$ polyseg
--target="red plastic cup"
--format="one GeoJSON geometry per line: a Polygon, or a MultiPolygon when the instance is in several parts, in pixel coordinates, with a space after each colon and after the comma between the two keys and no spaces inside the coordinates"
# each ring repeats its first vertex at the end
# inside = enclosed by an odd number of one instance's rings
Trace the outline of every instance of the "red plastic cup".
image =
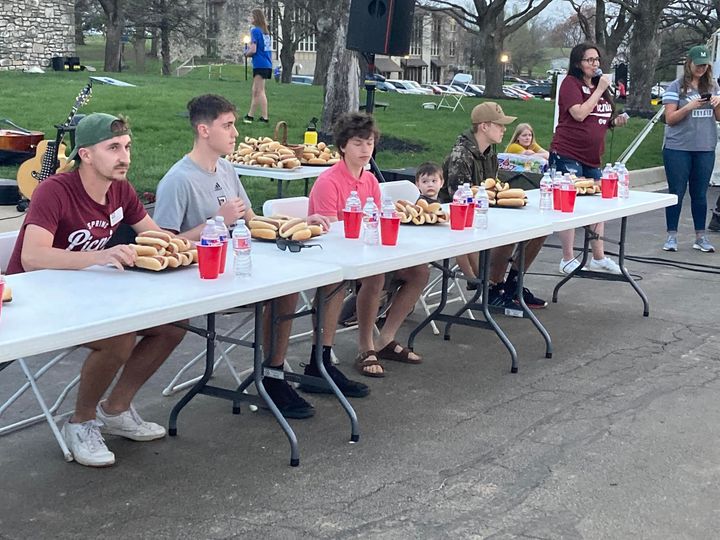
{"type": "Polygon", "coordinates": [[[218,278],[220,271],[220,267],[222,248],[222,244],[212,245],[203,245],[197,244],[198,256],[198,265],[201,279],[214,279],[218,278]]]}
{"type": "Polygon", "coordinates": [[[562,190],[561,195],[561,211],[570,213],[574,211],[574,207],[577,194],[577,190],[573,188],[574,189],[566,190],[562,190]]]}
{"type": "Polygon", "coordinates": [[[400,217],[381,217],[380,219],[381,245],[392,246],[396,246],[399,232],[400,221],[400,217]]]}
{"type": "Polygon", "coordinates": [[[219,274],[223,274],[225,269],[226,263],[226,258],[229,241],[229,239],[222,242],[220,259],[219,266],[219,274]]]}
{"type": "Polygon", "coordinates": [[[464,230],[467,217],[468,209],[469,208],[467,204],[462,204],[450,203],[450,225],[452,230],[464,230]]]}
{"type": "Polygon", "coordinates": [[[2,311],[2,303],[1,299],[4,292],[5,283],[4,280],[3,276],[0,276],[0,315],[2,311]]]}
{"type": "Polygon", "coordinates": [[[468,208],[465,223],[465,227],[470,229],[473,225],[474,215],[475,204],[473,201],[472,203],[468,203],[468,208]]]}
{"type": "Polygon", "coordinates": [[[360,211],[353,211],[343,210],[343,218],[345,238],[352,239],[356,239],[360,237],[361,226],[363,213],[360,211]]]}
{"type": "Polygon", "coordinates": [[[561,211],[561,192],[562,190],[558,187],[554,187],[553,190],[553,210],[561,211]]]}
{"type": "Polygon", "coordinates": [[[602,198],[608,199],[613,198],[617,196],[617,180],[603,178],[601,181],[601,194],[602,198]]]}

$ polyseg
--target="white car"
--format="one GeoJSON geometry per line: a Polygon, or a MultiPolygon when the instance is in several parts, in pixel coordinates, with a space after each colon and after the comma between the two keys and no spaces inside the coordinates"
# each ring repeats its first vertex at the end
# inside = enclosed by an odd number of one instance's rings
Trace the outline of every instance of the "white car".
{"type": "Polygon", "coordinates": [[[391,79],[390,81],[397,89],[399,93],[411,94],[422,95],[426,95],[432,92],[417,85],[417,89],[414,84],[418,84],[413,81],[399,80],[391,79]]]}

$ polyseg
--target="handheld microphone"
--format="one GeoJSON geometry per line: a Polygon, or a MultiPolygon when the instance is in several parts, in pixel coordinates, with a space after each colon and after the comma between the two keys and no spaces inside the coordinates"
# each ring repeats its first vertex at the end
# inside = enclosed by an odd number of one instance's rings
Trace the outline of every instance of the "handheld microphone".
{"type": "MultiPolygon", "coordinates": [[[[597,67],[594,73],[594,77],[601,77],[603,74],[602,68],[597,67]]],[[[611,83],[608,87],[613,94],[616,92],[614,84],[611,83]]]]}

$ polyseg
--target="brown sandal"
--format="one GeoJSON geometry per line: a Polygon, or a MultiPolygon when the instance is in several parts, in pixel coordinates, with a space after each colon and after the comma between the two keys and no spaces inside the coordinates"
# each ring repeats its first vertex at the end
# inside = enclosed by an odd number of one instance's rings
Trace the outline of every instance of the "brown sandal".
{"type": "Polygon", "coordinates": [[[385,360],[394,361],[409,364],[418,364],[422,363],[422,359],[414,359],[410,357],[411,351],[394,340],[387,344],[384,348],[378,351],[378,358],[385,360]],[[395,352],[395,348],[399,346],[403,349],[399,352],[395,352]]]}
{"type": "Polygon", "coordinates": [[[355,367],[359,373],[367,377],[380,378],[385,377],[385,372],[383,366],[378,360],[377,353],[373,350],[368,350],[358,355],[355,360],[355,367]],[[380,372],[370,372],[365,369],[371,366],[379,366],[384,370],[380,372]],[[374,359],[370,359],[371,355],[375,357],[374,359]]]}

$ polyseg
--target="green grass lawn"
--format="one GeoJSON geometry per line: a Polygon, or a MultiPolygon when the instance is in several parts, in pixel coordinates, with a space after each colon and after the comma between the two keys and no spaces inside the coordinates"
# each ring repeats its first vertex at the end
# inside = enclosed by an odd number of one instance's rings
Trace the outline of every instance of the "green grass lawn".
{"type": "MultiPolygon", "coordinates": [[[[153,191],[157,183],[170,166],[191,148],[192,136],[187,119],[183,115],[187,101],[195,95],[211,92],[223,95],[237,105],[240,117],[245,114],[249,103],[251,82],[244,79],[244,66],[223,66],[222,80],[216,74],[209,81],[207,68],[199,68],[182,78],[162,77],[156,73],[140,75],[130,71],[107,75],[135,84],[136,89],[95,84],[91,102],[79,112],[86,113],[97,111],[126,114],[130,119],[133,131],[133,160],[129,176],[138,191],[153,191]]],[[[426,160],[441,162],[449,152],[458,133],[468,127],[469,111],[480,99],[464,98],[465,112],[422,110],[422,102],[440,100],[435,97],[378,93],[377,100],[390,103],[389,109],[376,111],[376,118],[383,134],[419,146],[417,151],[380,151],[376,159],[381,169],[414,166],[426,160]]],[[[48,138],[54,137],[54,124],[64,121],[77,94],[88,81],[89,72],[33,74],[2,72],[0,76],[0,118],[9,118],[20,125],[45,132],[48,138]]],[[[269,80],[267,93],[270,106],[270,126],[237,124],[241,136],[272,136],[275,122],[285,119],[289,126],[289,142],[300,142],[309,118],[322,115],[323,88],[308,86],[279,84],[269,80]]],[[[534,125],[540,145],[547,147],[551,137],[553,108],[552,102],[502,100],[504,111],[534,125]]],[[[661,165],[662,130],[657,126],[629,162],[629,168],[635,169],[661,165]]],[[[615,160],[647,121],[631,119],[629,126],[608,137],[605,161],[615,160]]],[[[243,179],[256,208],[261,207],[263,201],[274,196],[276,187],[265,179],[243,179]]],[[[17,167],[0,167],[0,177],[15,178],[17,167]]],[[[300,194],[303,183],[293,183],[287,194],[300,194]]],[[[101,57],[88,63],[101,65],[101,57]]],[[[506,139],[513,133],[509,128],[506,139]]]]}

